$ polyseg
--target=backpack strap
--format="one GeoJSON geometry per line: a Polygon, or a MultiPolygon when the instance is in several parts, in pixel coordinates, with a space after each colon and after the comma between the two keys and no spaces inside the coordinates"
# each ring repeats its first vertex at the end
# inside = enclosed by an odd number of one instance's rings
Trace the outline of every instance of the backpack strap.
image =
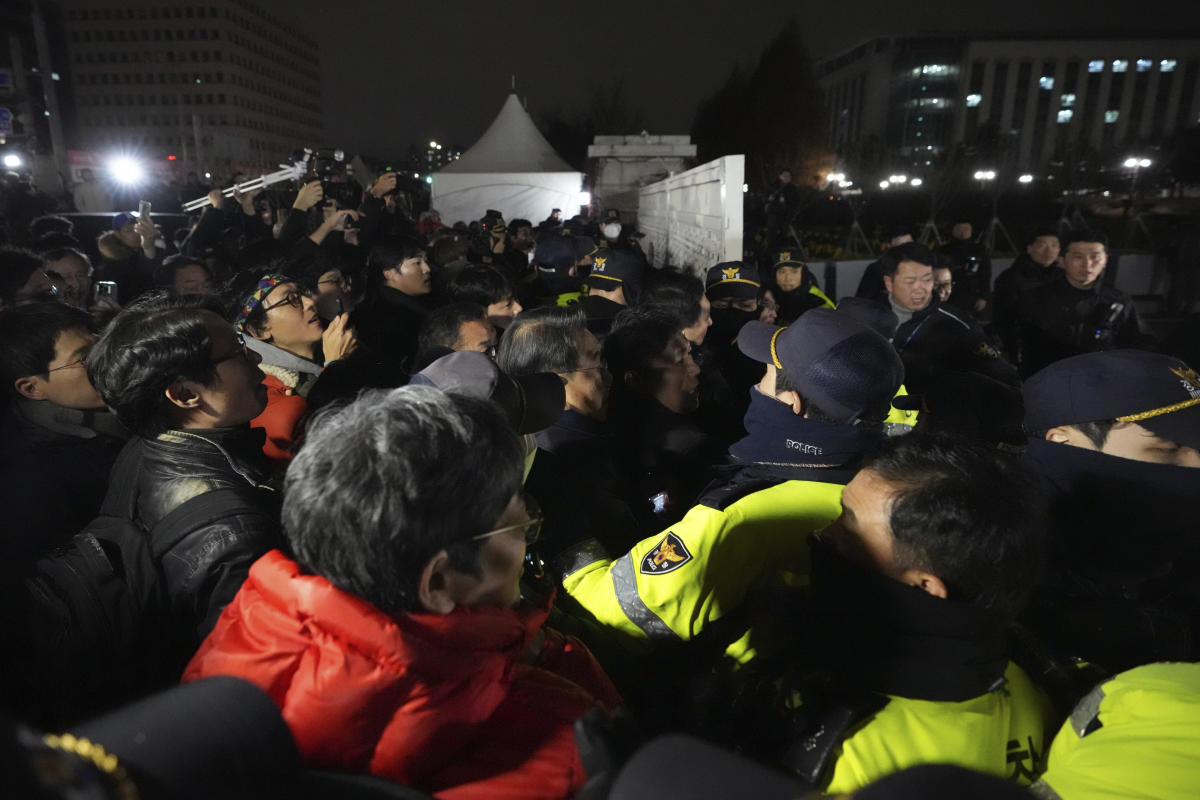
{"type": "Polygon", "coordinates": [[[149,532],[150,543],[155,559],[159,560],[186,536],[196,530],[215,521],[240,514],[264,516],[262,491],[247,488],[225,488],[212,490],[187,500],[158,521],[149,532]]]}

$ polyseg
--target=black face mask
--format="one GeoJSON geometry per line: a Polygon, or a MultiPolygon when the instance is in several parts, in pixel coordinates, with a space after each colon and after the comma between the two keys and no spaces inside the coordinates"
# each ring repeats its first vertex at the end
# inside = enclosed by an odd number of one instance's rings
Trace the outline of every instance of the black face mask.
{"type": "Polygon", "coordinates": [[[713,341],[724,344],[732,341],[737,335],[740,330],[746,323],[759,318],[759,310],[747,311],[731,307],[729,308],[716,308],[711,310],[712,326],[709,336],[714,337],[713,341]]]}

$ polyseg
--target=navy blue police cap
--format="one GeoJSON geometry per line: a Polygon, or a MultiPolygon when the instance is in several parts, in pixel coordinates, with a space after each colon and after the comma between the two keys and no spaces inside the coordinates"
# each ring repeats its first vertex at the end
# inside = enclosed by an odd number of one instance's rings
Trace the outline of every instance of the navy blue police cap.
{"type": "Polygon", "coordinates": [[[1200,449],[1200,375],[1181,360],[1162,354],[1126,349],[1083,354],[1053,363],[1029,378],[1023,386],[1026,430],[1034,434],[1054,427],[1106,420],[1137,423],[1159,437],[1184,446],[1200,449]]]}

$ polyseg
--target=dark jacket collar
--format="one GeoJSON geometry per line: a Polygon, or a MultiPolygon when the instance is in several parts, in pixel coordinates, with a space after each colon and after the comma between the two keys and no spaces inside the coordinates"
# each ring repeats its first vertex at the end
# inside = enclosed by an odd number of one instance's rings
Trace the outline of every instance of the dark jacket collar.
{"type": "Polygon", "coordinates": [[[831,545],[812,539],[812,571],[818,651],[837,680],[849,688],[930,701],[961,702],[1001,687],[1008,661],[1005,644],[1005,619],[999,614],[973,604],[935,597],[917,588],[864,569],[841,557],[831,545]]]}
{"type": "Polygon", "coordinates": [[[866,452],[879,444],[883,438],[882,426],[854,426],[806,419],[795,415],[791,407],[764,395],[755,388],[750,389],[750,403],[744,422],[748,435],[733,445],[729,452],[735,462],[788,468],[798,470],[841,467],[854,464],[866,452]]]}

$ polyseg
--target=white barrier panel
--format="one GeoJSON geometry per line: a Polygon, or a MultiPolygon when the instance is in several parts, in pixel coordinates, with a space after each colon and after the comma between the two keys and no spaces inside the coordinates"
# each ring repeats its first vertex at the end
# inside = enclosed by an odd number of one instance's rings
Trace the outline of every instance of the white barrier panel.
{"type": "Polygon", "coordinates": [[[642,246],[652,264],[658,268],[666,264],[682,266],[702,276],[705,270],[719,262],[741,260],[743,247],[743,207],[744,155],[724,157],[639,189],[638,228],[645,235],[642,246]]]}

